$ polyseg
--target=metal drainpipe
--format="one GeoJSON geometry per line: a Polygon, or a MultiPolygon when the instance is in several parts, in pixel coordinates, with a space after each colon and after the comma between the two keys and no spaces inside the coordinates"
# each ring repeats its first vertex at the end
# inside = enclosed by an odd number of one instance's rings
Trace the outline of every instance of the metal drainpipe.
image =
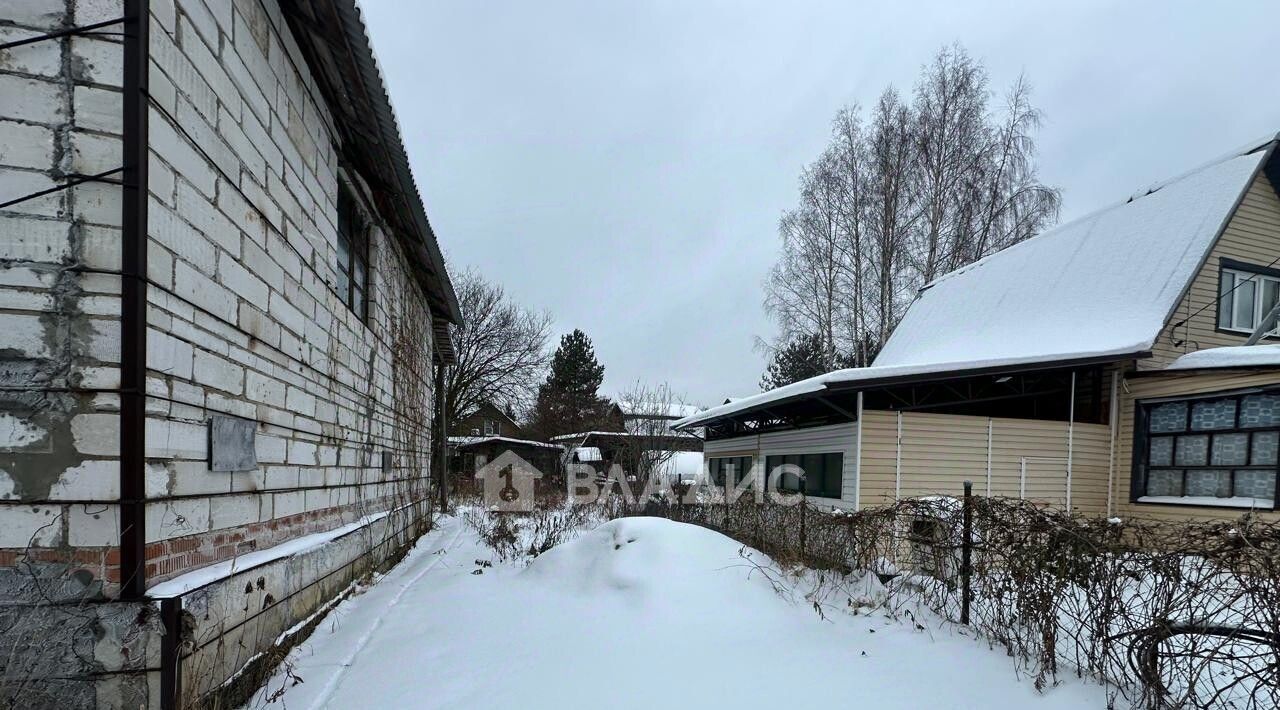
{"type": "Polygon", "coordinates": [[[857,436],[855,458],[855,468],[856,474],[854,494],[854,511],[860,510],[860,497],[862,482],[862,457],[864,402],[864,396],[862,391],[857,392],[857,415],[856,432],[857,436]]]}
{"type": "Polygon", "coordinates": [[[121,359],[119,433],[121,599],[131,600],[145,598],[145,444],[147,277],[148,129],[149,0],[125,0],[123,31],[123,166],[121,194],[122,240],[121,280],[121,359]]]}
{"type": "Polygon", "coordinates": [[[441,514],[446,510],[448,506],[447,435],[445,381],[444,383],[445,367],[443,357],[439,357],[436,366],[435,376],[437,433],[439,458],[436,463],[439,469],[437,481],[441,514]]]}
{"type": "Polygon", "coordinates": [[[1110,429],[1107,495],[1107,514],[1109,518],[1114,515],[1115,463],[1116,449],[1119,427],[1119,389],[1120,371],[1118,367],[1112,373],[1112,379],[1109,418],[1110,429]]]}
{"type": "Polygon", "coordinates": [[[1067,439],[1066,482],[1066,492],[1065,505],[1067,514],[1071,514],[1072,484],[1072,478],[1074,418],[1076,387],[1076,374],[1073,370],[1071,377],[1071,382],[1067,439]]]}

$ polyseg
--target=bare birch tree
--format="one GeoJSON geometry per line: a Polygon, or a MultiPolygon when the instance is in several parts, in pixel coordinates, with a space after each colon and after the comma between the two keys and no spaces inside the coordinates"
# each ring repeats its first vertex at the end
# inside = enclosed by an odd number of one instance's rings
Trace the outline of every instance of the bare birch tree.
{"type": "Polygon", "coordinates": [[[918,289],[938,277],[1038,233],[1058,217],[1060,192],[1041,183],[1037,175],[1034,137],[1042,118],[1030,101],[1030,83],[1020,77],[1009,90],[999,111],[989,109],[991,94],[986,68],[957,44],[941,49],[924,68],[908,105],[892,87],[882,93],[864,125],[859,105],[842,108],[833,120],[830,144],[800,175],[800,203],[780,218],[781,253],[765,285],[764,305],[779,327],[774,349],[807,337],[821,340],[823,367],[868,364],[902,317],[918,289]]]}

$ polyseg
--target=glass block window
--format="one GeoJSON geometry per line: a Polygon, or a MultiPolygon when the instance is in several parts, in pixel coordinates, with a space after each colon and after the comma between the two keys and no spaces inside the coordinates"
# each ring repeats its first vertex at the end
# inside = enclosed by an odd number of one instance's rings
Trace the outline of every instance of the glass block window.
{"type": "Polygon", "coordinates": [[[1243,397],[1241,401],[1240,427],[1269,427],[1280,426],[1280,394],[1257,394],[1243,397]]]}
{"type": "Polygon", "coordinates": [[[1150,444],[1150,449],[1149,458],[1151,466],[1172,466],[1173,462],[1173,449],[1174,437],[1152,437],[1150,444]]]}
{"type": "Polygon", "coordinates": [[[1191,412],[1191,429],[1199,431],[1229,429],[1235,425],[1236,399],[1223,399],[1197,402],[1193,404],[1191,412]]]}
{"type": "Polygon", "coordinates": [[[1245,497],[1266,498],[1274,494],[1275,474],[1270,472],[1259,470],[1237,470],[1234,477],[1235,495],[1245,497]]]}
{"type": "Polygon", "coordinates": [[[1208,435],[1189,435],[1175,438],[1175,464],[1181,466],[1198,465],[1202,466],[1208,463],[1207,458],[1209,439],[1208,435]]]}
{"type": "Polygon", "coordinates": [[[1183,470],[1162,469],[1151,473],[1148,483],[1147,496],[1182,496],[1183,470]]]}
{"type": "Polygon", "coordinates": [[[1213,438],[1213,449],[1210,463],[1216,466],[1236,466],[1245,465],[1248,461],[1249,450],[1248,445],[1249,435],[1243,433],[1225,434],[1213,438]]]}
{"type": "Polygon", "coordinates": [[[1187,420],[1188,404],[1184,402],[1170,402],[1152,407],[1148,414],[1150,431],[1153,433],[1158,432],[1176,432],[1185,431],[1187,427],[1187,420]]]}
{"type": "Polygon", "coordinates": [[[1231,497],[1231,472],[1213,469],[1196,469],[1186,471],[1184,478],[1185,491],[1183,495],[1201,497],[1231,497]]]}
{"type": "Polygon", "coordinates": [[[1145,498],[1160,498],[1159,502],[1179,502],[1171,498],[1195,498],[1195,504],[1204,504],[1204,499],[1232,499],[1229,504],[1274,508],[1277,492],[1277,469],[1280,464],[1280,391],[1249,393],[1153,403],[1140,403],[1135,442],[1134,496],[1140,503],[1145,498]]]}

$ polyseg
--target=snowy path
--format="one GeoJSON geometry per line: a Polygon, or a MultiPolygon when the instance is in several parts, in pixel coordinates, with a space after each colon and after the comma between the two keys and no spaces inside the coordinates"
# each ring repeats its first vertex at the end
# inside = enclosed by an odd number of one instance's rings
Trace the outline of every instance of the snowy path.
{"type": "Polygon", "coordinates": [[[270,705],[263,699],[287,680],[277,675],[251,707],[312,708],[635,708],[665,705],[746,708],[862,706],[881,708],[1105,708],[1103,688],[1082,682],[1069,682],[1042,695],[1016,676],[1008,657],[968,638],[946,632],[924,633],[881,617],[835,613],[822,620],[809,605],[787,602],[739,554],[739,545],[710,531],[655,519],[617,520],[544,554],[529,566],[477,564],[493,556],[457,518],[449,518],[418,544],[406,559],[376,584],[340,605],[290,658],[294,672],[304,680],[270,705]]]}

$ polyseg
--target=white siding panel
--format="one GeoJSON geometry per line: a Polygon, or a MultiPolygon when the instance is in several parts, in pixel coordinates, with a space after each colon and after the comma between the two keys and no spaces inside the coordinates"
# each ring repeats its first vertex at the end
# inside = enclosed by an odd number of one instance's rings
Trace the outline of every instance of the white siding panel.
{"type": "Polygon", "coordinates": [[[843,458],[842,495],[839,501],[832,499],[811,499],[815,504],[837,507],[853,507],[857,489],[857,426],[855,421],[836,425],[768,432],[747,436],[707,441],[704,446],[704,460],[718,456],[749,455],[757,457],[756,465],[762,465],[767,456],[812,453],[841,453],[843,458]]]}

